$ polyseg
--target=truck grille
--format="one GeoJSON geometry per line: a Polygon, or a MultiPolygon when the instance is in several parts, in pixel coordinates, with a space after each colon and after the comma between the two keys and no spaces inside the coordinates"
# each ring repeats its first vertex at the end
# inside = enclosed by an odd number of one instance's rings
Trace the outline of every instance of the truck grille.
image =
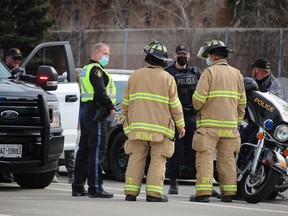
{"type": "Polygon", "coordinates": [[[49,135],[49,113],[47,103],[42,95],[37,95],[39,96],[32,99],[22,98],[12,99],[4,97],[0,97],[0,144],[22,144],[22,158],[16,159],[17,160],[43,159],[44,152],[47,150],[45,143],[48,143],[49,135]]]}

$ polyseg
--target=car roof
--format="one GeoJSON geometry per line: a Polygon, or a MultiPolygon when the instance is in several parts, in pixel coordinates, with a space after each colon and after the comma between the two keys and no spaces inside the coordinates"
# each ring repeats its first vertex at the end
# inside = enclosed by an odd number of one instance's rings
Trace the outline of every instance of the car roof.
{"type": "Polygon", "coordinates": [[[113,81],[127,81],[130,75],[132,74],[133,70],[129,70],[115,69],[105,69],[105,71],[107,71],[110,75],[112,77],[113,81]]]}
{"type": "Polygon", "coordinates": [[[109,73],[111,77],[113,80],[114,81],[127,81],[128,80],[130,75],[124,74],[117,74],[109,73]]]}
{"type": "Polygon", "coordinates": [[[131,75],[133,71],[134,70],[119,69],[105,69],[105,71],[106,71],[110,74],[124,74],[131,75]]]}

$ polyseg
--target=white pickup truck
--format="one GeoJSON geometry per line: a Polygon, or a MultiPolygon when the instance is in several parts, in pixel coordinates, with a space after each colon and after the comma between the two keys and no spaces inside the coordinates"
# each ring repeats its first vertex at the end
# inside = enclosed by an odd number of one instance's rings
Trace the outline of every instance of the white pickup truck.
{"type": "MultiPolygon", "coordinates": [[[[52,92],[57,96],[59,102],[60,108],[61,121],[63,130],[63,134],[65,138],[64,147],[64,151],[75,150],[76,144],[77,134],[77,130],[79,107],[80,93],[78,85],[76,79],[76,74],[74,61],[72,52],[71,47],[68,41],[58,41],[56,42],[48,42],[40,44],[27,56],[25,60],[21,65],[27,74],[36,75],[37,69],[40,65],[48,65],[53,66],[56,70],[58,74],[58,86],[57,90],[52,92]]],[[[59,160],[60,165],[64,164],[64,156],[63,152],[59,160]]]]}

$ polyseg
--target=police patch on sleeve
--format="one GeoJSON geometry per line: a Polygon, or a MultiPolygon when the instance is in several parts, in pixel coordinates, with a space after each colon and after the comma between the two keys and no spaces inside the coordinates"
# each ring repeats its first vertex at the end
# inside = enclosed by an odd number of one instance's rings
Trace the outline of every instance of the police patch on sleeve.
{"type": "Polygon", "coordinates": [[[100,70],[96,70],[94,73],[96,76],[100,78],[102,76],[102,72],[100,70]]]}

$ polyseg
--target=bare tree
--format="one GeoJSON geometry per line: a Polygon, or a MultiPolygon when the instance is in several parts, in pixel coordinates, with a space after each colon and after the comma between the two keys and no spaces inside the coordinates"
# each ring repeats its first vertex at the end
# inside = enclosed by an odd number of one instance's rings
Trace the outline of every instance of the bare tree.
{"type": "Polygon", "coordinates": [[[288,21],[287,16],[288,4],[287,0],[279,0],[275,1],[263,0],[256,0],[252,1],[248,0],[231,0],[227,2],[227,6],[233,10],[233,18],[230,24],[234,27],[287,27],[288,21]]]}

